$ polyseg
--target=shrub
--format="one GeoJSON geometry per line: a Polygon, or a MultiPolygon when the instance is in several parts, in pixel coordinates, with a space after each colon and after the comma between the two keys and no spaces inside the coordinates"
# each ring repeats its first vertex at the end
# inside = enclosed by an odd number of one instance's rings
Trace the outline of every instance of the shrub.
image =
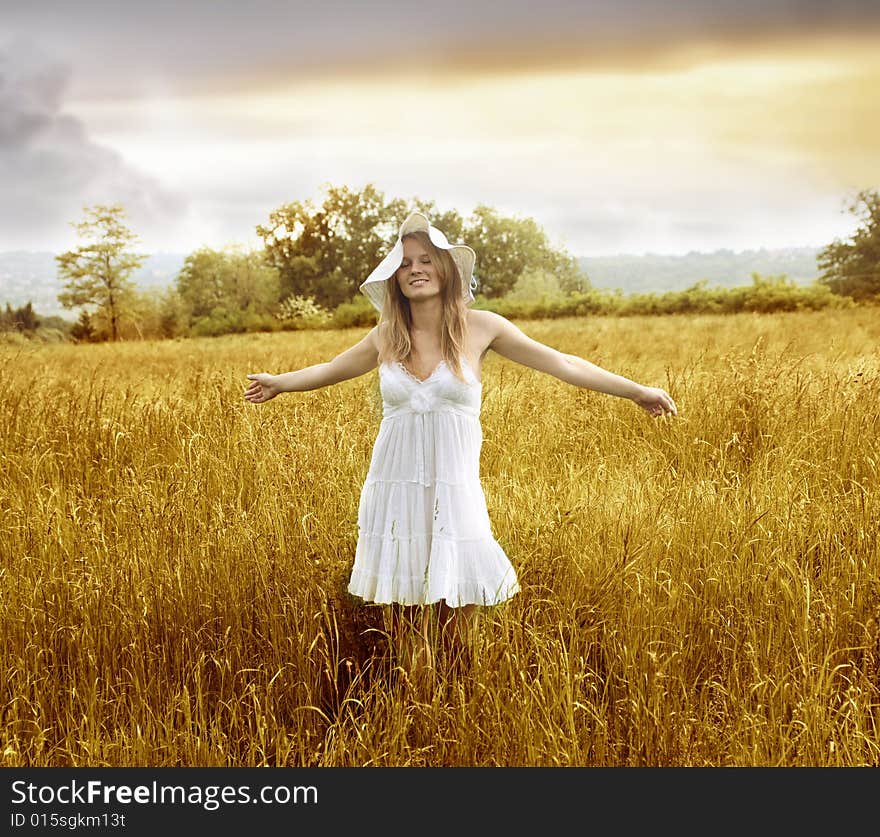
{"type": "Polygon", "coordinates": [[[332,316],[332,325],[337,328],[360,327],[373,327],[378,321],[378,312],[364,295],[358,295],[350,301],[337,306],[332,316]]]}
{"type": "Polygon", "coordinates": [[[296,295],[291,295],[284,299],[279,305],[274,315],[285,330],[296,330],[312,328],[319,328],[328,324],[332,317],[331,313],[317,304],[313,298],[296,295]]]}

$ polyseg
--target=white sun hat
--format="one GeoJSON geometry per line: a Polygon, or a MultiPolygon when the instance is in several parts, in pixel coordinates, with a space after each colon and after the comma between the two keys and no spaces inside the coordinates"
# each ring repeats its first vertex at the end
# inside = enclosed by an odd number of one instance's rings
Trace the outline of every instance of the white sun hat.
{"type": "Polygon", "coordinates": [[[466,304],[474,300],[473,292],[476,288],[476,280],[473,275],[476,257],[475,251],[465,244],[450,244],[443,232],[430,225],[428,218],[422,213],[412,212],[401,225],[397,241],[393,248],[359,287],[379,312],[381,312],[385,294],[385,284],[395,273],[402,263],[404,254],[402,238],[407,234],[417,231],[427,232],[431,242],[438,248],[448,250],[458,269],[461,278],[463,298],[466,304]]]}

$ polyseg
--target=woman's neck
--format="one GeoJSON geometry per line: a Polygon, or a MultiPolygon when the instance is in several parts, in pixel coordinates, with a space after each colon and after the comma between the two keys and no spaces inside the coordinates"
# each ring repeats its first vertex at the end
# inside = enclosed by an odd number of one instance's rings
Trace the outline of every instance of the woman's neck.
{"type": "Polygon", "coordinates": [[[420,337],[435,338],[439,341],[443,319],[442,300],[438,297],[430,299],[420,300],[416,302],[410,301],[410,310],[412,322],[411,329],[414,337],[417,333],[420,337]]]}

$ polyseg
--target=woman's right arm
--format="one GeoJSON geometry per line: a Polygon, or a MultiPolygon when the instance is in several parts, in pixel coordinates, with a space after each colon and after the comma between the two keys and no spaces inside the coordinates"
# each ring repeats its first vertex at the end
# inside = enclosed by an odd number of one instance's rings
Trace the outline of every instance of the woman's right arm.
{"type": "Polygon", "coordinates": [[[283,392],[299,392],[317,389],[344,381],[365,374],[376,367],[378,360],[378,324],[356,344],[335,357],[331,361],[276,375],[265,373],[248,374],[247,377],[251,382],[245,391],[245,399],[254,403],[261,403],[270,399],[283,392]]]}

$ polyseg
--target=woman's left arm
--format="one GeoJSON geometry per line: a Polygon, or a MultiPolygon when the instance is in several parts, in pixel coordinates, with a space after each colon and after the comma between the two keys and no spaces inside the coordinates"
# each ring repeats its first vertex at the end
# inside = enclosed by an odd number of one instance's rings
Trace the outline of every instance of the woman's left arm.
{"type": "Polygon", "coordinates": [[[619,397],[628,398],[654,416],[677,415],[677,408],[671,396],[663,389],[645,386],[617,374],[608,371],[580,357],[563,353],[529,337],[507,319],[493,312],[484,311],[485,320],[493,337],[488,347],[510,360],[552,375],[565,382],[580,387],[619,397]]]}

